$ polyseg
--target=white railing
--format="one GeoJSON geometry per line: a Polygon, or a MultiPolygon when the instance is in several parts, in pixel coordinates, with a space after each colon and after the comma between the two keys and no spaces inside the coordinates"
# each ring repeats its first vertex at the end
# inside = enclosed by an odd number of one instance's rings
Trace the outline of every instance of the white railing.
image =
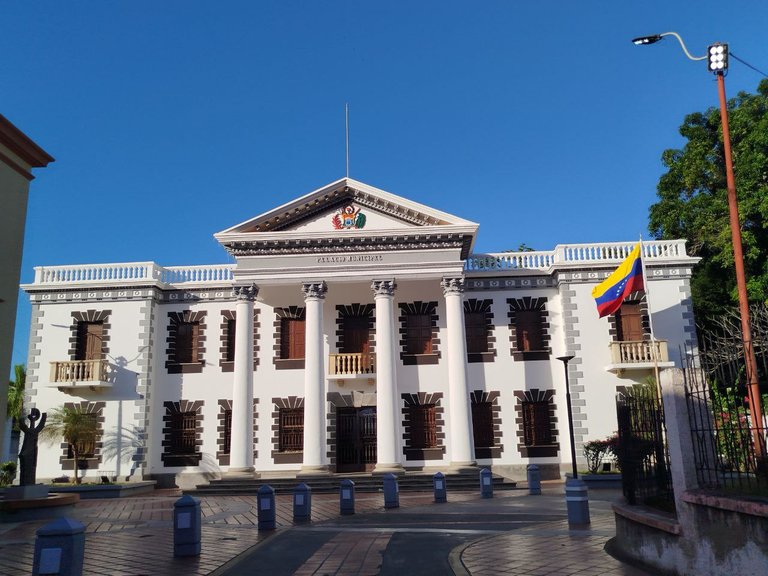
{"type": "Polygon", "coordinates": [[[655,355],[654,352],[654,342],[648,341],[632,341],[614,342],[610,343],[611,356],[613,364],[649,364],[655,362],[663,363],[669,361],[667,341],[663,340],[655,340],[655,355]]]}
{"type": "Polygon", "coordinates": [[[109,362],[105,359],[97,360],[61,361],[51,362],[51,374],[50,378],[51,382],[56,383],[93,382],[106,382],[109,368],[109,362]]]}
{"type": "Polygon", "coordinates": [[[219,284],[232,282],[234,265],[230,264],[162,267],[153,262],[139,262],[137,263],[128,263],[35,267],[34,286],[77,284],[89,284],[93,285],[114,283],[131,284],[163,283],[172,285],[183,284],[219,284]]]}
{"type": "MultiPolygon", "coordinates": [[[[629,255],[638,241],[604,243],[559,245],[552,251],[511,252],[478,254],[470,255],[465,264],[465,270],[480,272],[514,270],[548,270],[556,264],[573,264],[618,263],[629,255]]],[[[684,259],[688,257],[685,246],[685,240],[663,240],[659,241],[643,241],[643,259],[649,262],[684,259]]]]}
{"type": "Polygon", "coordinates": [[[371,374],[375,373],[375,358],[373,354],[366,353],[329,354],[329,373],[333,376],[344,375],[371,374]]]}

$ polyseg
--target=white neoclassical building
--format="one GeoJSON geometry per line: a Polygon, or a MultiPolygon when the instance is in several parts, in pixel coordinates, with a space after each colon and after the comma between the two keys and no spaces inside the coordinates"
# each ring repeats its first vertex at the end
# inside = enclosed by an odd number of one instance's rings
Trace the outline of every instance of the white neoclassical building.
{"type": "MultiPolygon", "coordinates": [[[[631,251],[634,242],[558,245],[551,251],[487,254],[472,253],[478,225],[346,177],[214,235],[236,264],[162,267],[152,262],[37,267],[34,282],[23,286],[32,301],[28,405],[44,411],[64,404],[92,414],[101,432],[83,446],[86,474],[175,481],[184,487],[220,475],[282,474],[425,469],[461,469],[481,464],[513,478],[524,477],[525,464],[536,463],[551,476],[570,464],[563,356],[575,356],[568,365],[576,444],[610,435],[616,428],[614,395],[620,387],[645,380],[654,370],[654,347],[659,368],[679,365],[679,347],[695,339],[689,281],[696,259],[687,255],[683,240],[645,242],[643,249],[650,295],[634,293],[616,315],[599,319],[590,292],[631,251]],[[649,313],[655,328],[655,344],[650,340],[649,313]]],[[[74,464],[68,444],[41,445],[37,476],[45,479],[71,473],[74,464]]]]}

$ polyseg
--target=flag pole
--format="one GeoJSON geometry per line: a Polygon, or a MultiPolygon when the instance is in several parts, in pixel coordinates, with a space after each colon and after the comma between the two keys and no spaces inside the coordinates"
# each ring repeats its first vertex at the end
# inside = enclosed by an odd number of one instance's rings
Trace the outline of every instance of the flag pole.
{"type": "Polygon", "coordinates": [[[646,303],[648,311],[648,317],[651,342],[651,354],[653,358],[654,366],[654,375],[656,383],[656,388],[659,400],[661,397],[661,389],[659,373],[658,358],[658,347],[653,326],[652,311],[650,301],[650,295],[649,284],[647,279],[646,268],[644,258],[644,248],[642,234],[640,234],[640,256],[644,290],[646,298],[646,303]]]}

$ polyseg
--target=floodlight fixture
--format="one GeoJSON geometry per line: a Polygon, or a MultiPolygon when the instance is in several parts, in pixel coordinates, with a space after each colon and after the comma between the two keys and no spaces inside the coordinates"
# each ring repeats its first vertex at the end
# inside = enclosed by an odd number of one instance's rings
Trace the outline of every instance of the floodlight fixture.
{"type": "Polygon", "coordinates": [[[708,54],[709,70],[716,74],[723,74],[728,68],[728,44],[716,43],[708,46],[708,54]]]}

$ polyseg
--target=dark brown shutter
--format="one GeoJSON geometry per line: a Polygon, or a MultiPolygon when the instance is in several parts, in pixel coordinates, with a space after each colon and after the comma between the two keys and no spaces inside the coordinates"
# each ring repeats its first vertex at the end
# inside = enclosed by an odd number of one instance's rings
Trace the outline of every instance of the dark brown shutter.
{"type": "Polygon", "coordinates": [[[616,314],[618,335],[619,341],[639,341],[643,340],[644,332],[642,321],[642,314],[640,308],[640,304],[636,302],[624,302],[616,314]]]}
{"type": "Polygon", "coordinates": [[[230,454],[231,446],[231,439],[232,417],[232,410],[224,410],[224,439],[223,454],[230,454]]]}
{"type": "Polygon", "coordinates": [[[411,354],[430,354],[433,352],[432,347],[432,336],[431,315],[427,314],[410,314],[406,316],[406,353],[411,354]]]}
{"type": "Polygon", "coordinates": [[[199,332],[199,323],[195,322],[180,322],[177,326],[177,330],[175,347],[176,363],[194,363],[198,362],[199,332]]]}
{"type": "Polygon", "coordinates": [[[370,335],[369,318],[366,316],[350,316],[344,318],[343,324],[344,340],[342,353],[367,353],[369,349],[369,339],[370,335]]]}
{"type": "Polygon", "coordinates": [[[494,447],[493,413],[492,402],[482,402],[472,403],[472,419],[474,444],[476,448],[481,447],[494,447]]]}
{"type": "Polygon", "coordinates": [[[281,452],[290,451],[303,451],[304,414],[303,408],[281,408],[279,414],[279,449],[281,452]]]}
{"type": "Polygon", "coordinates": [[[303,359],[305,356],[305,320],[297,318],[281,318],[281,347],[280,354],[282,359],[303,359]]]}
{"type": "Polygon", "coordinates": [[[77,338],[75,356],[75,360],[99,360],[102,356],[103,322],[98,322],[80,321],[77,325],[77,338]]]}
{"type": "Polygon", "coordinates": [[[180,412],[171,415],[171,422],[170,438],[171,442],[170,449],[170,453],[179,455],[184,454],[194,454],[196,451],[196,439],[197,429],[196,412],[180,412]]]}
{"type": "Polygon", "coordinates": [[[465,330],[468,353],[483,353],[488,351],[488,332],[485,312],[478,311],[472,312],[465,312],[465,330]]]}
{"type": "Polygon", "coordinates": [[[541,313],[537,310],[518,310],[516,313],[516,331],[518,351],[536,351],[543,350],[542,326],[541,313]]]}
{"type": "Polygon", "coordinates": [[[226,331],[226,343],[227,343],[225,360],[229,362],[234,361],[235,357],[236,331],[236,319],[232,318],[227,320],[226,331]]]}
{"type": "Polygon", "coordinates": [[[523,409],[524,439],[526,446],[552,445],[550,410],[550,403],[547,401],[539,401],[537,402],[523,402],[523,409]]]}
{"type": "Polygon", "coordinates": [[[427,405],[417,405],[409,407],[409,414],[410,448],[432,448],[437,446],[435,407],[432,403],[427,405]]]}

